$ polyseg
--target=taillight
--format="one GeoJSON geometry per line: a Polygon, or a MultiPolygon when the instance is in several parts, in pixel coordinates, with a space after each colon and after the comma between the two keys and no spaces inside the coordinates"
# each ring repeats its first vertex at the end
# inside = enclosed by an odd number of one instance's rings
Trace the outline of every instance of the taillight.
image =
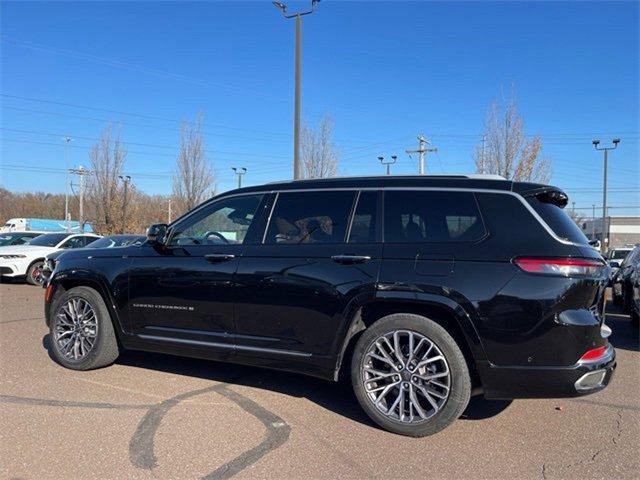
{"type": "Polygon", "coordinates": [[[522,270],[528,273],[563,276],[567,277],[582,276],[600,276],[605,266],[603,262],[593,259],[567,258],[540,258],[532,257],[522,258],[513,259],[513,263],[522,270]]]}
{"type": "Polygon", "coordinates": [[[579,363],[589,362],[595,362],[603,358],[608,355],[610,346],[606,345],[593,349],[589,350],[580,358],[579,363]]]}

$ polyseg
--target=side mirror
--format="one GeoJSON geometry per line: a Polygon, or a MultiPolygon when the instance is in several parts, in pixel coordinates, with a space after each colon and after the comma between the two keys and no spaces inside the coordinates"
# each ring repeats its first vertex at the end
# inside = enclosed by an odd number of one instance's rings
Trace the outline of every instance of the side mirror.
{"type": "Polygon", "coordinates": [[[155,224],[150,226],[147,230],[147,240],[149,244],[154,245],[160,245],[164,244],[166,237],[168,227],[167,224],[155,224]]]}

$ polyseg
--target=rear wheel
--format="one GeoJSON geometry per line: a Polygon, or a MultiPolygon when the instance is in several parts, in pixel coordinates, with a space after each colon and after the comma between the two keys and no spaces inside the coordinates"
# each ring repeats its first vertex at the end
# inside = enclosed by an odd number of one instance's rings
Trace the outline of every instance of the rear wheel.
{"type": "Polygon", "coordinates": [[[466,361],[458,345],[445,329],[433,321],[421,316],[409,314],[393,314],[379,320],[366,330],[357,342],[352,360],[351,371],[353,388],[360,404],[373,421],[389,431],[404,435],[419,437],[435,434],[455,421],[464,412],[470,397],[471,383],[466,361]]]}
{"type": "Polygon", "coordinates": [[[27,271],[26,280],[29,284],[34,285],[40,285],[40,281],[42,276],[42,270],[44,265],[44,261],[38,260],[30,265],[27,271]]]}
{"type": "Polygon", "coordinates": [[[49,323],[50,327],[50,337],[53,355],[56,361],[65,367],[76,370],[88,370],[102,367],[113,363],[119,355],[119,351],[113,325],[107,308],[101,296],[94,289],[87,287],[76,287],[65,292],[56,299],[52,309],[49,323]]]}

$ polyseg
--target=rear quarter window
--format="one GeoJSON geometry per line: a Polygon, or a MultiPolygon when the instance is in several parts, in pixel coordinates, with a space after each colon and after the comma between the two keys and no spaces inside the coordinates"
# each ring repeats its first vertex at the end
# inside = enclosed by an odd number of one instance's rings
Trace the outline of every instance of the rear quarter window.
{"type": "Polygon", "coordinates": [[[486,232],[474,194],[469,192],[433,191],[385,191],[384,196],[384,234],[386,242],[397,243],[427,243],[470,242],[478,240],[484,236],[486,232]]]}
{"type": "Polygon", "coordinates": [[[580,228],[569,216],[562,208],[552,203],[543,201],[536,197],[528,197],[527,201],[535,211],[559,238],[578,244],[588,245],[588,240],[580,228]]]}

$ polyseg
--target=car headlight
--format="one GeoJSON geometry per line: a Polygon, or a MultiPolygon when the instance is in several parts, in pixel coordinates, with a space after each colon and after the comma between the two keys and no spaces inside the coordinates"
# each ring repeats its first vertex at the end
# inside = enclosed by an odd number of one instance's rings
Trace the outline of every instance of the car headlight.
{"type": "Polygon", "coordinates": [[[7,259],[26,258],[26,255],[12,254],[6,254],[4,255],[0,255],[0,258],[7,259]]]}

